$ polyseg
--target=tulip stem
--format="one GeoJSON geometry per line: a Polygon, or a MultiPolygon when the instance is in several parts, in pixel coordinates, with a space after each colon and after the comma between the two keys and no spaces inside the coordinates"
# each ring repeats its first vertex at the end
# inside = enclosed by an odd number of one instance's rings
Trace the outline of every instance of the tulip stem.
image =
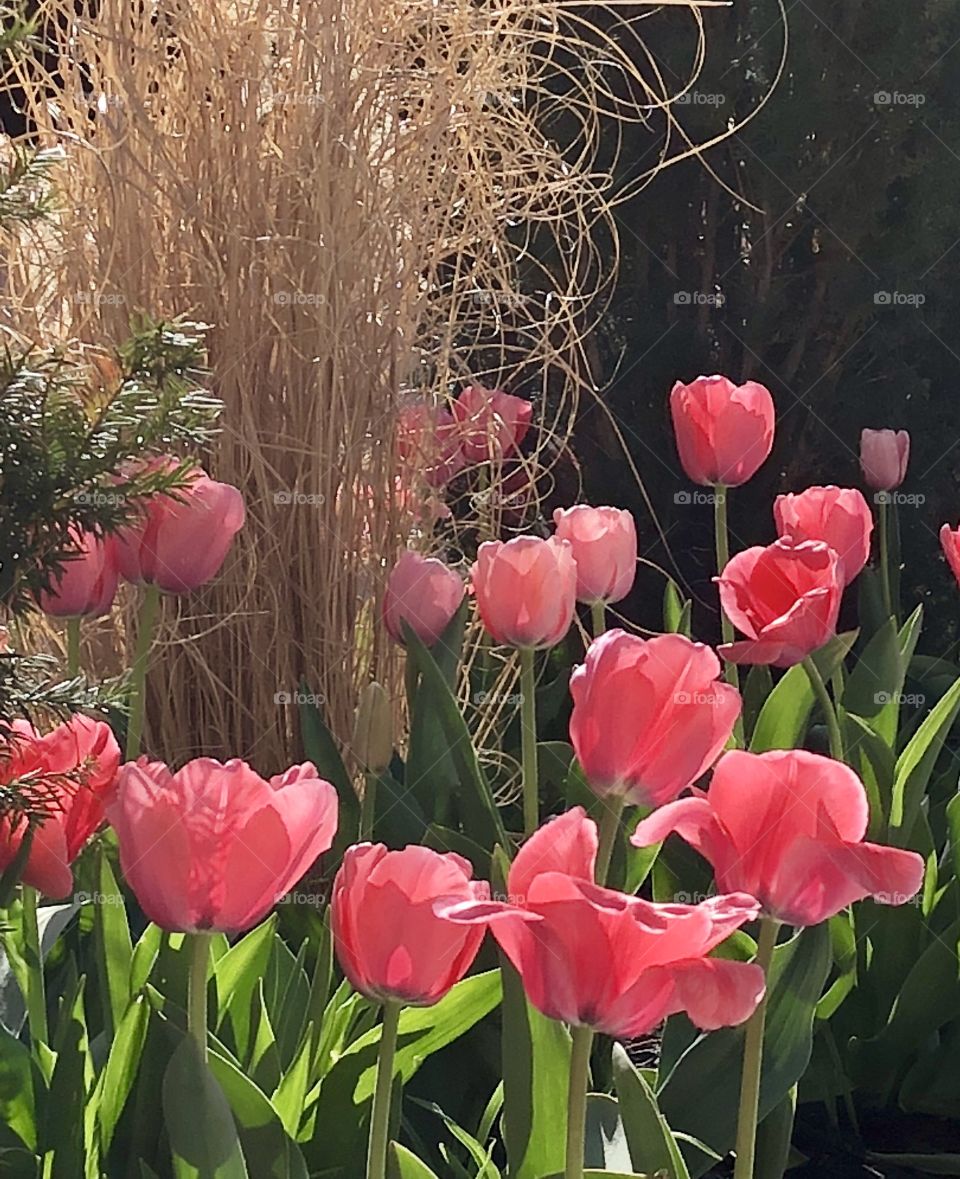
{"type": "Polygon", "coordinates": [[[408,652],[405,659],[404,674],[404,684],[407,707],[408,722],[412,725],[412,721],[418,684],[419,674],[416,662],[408,652]]]}
{"type": "Polygon", "coordinates": [[[602,797],[603,812],[599,827],[599,841],[595,872],[596,882],[602,886],[606,884],[615,843],[625,803],[625,797],[621,794],[602,797]]]}
{"type": "Polygon", "coordinates": [[[188,1030],[195,1042],[202,1061],[206,1063],[208,1058],[207,1041],[207,982],[211,934],[204,932],[196,932],[188,935],[190,943],[189,950],[190,957],[188,987],[188,1030]]]}
{"type": "Polygon", "coordinates": [[[22,884],[22,932],[24,955],[27,971],[27,986],[26,1005],[31,1040],[34,1045],[48,1042],[48,1028],[43,964],[38,923],[38,892],[30,885],[22,884]]]}
{"type": "Polygon", "coordinates": [[[821,675],[812,656],[807,656],[802,662],[824,717],[827,726],[831,757],[844,763],[845,757],[842,734],[836,709],[821,675]]]}
{"type": "MultiPolygon", "coordinates": [[[[729,561],[729,535],[727,511],[727,487],[722,484],[715,484],[713,489],[716,560],[718,577],[721,576],[729,561]]],[[[727,617],[721,605],[720,610],[721,631],[724,644],[731,644],[735,638],[734,626],[727,617]]],[[[739,669],[735,663],[726,662],[724,675],[727,682],[739,692],[739,669]]],[[[742,713],[738,713],[734,729],[734,737],[737,747],[743,747],[745,743],[742,713]]]]}
{"type": "Polygon", "coordinates": [[[374,832],[376,805],[376,795],[378,775],[375,771],[368,771],[364,776],[364,790],[361,805],[361,810],[359,828],[359,838],[362,843],[371,840],[374,832]]]}
{"type": "Polygon", "coordinates": [[[134,760],[139,756],[144,722],[146,677],[159,599],[159,588],[149,583],[145,590],[137,626],[135,654],[131,679],[130,705],[125,753],[127,761],[134,760]]]}
{"type": "Polygon", "coordinates": [[[522,790],[523,800],[524,834],[529,837],[539,826],[539,779],[536,722],[534,649],[523,647],[520,651],[521,669],[521,701],[522,790]]]}
{"type": "Polygon", "coordinates": [[[80,616],[68,618],[66,626],[66,633],[67,647],[66,651],[67,661],[67,675],[71,678],[75,678],[80,672],[80,655],[81,621],[80,616]]]}
{"type": "Polygon", "coordinates": [[[583,1179],[584,1171],[586,1109],[590,1058],[594,1034],[591,1028],[577,1025],[571,1029],[572,1040],[568,1096],[566,1149],[564,1179],[583,1179]]]}
{"type": "Polygon", "coordinates": [[[366,1179],[385,1179],[394,1061],[401,1010],[401,1003],[387,1000],[384,1005],[378,1056],[376,1082],[371,1117],[366,1175],[366,1179]]]}
{"type": "MultiPolygon", "coordinates": [[[[736,1155],[734,1179],[753,1179],[758,1117],[765,1020],[769,993],[768,989],[746,1026],[746,1030],[736,1143],[736,1155]]],[[[772,918],[762,918],[755,964],[762,968],[769,988],[769,971],[780,923],[772,918]]]]}
{"type": "Polygon", "coordinates": [[[880,563],[882,598],[885,617],[893,616],[890,567],[889,526],[889,492],[880,494],[878,507],[879,523],[880,563]]]}
{"type": "Polygon", "coordinates": [[[606,606],[603,601],[591,603],[592,634],[595,639],[604,633],[606,629],[606,606]]]}

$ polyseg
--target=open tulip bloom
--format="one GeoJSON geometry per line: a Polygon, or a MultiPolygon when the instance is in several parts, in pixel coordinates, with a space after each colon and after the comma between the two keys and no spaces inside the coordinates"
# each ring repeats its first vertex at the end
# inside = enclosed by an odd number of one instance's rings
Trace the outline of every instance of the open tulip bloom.
{"type": "Polygon", "coordinates": [[[775,410],[771,395],[763,385],[749,380],[739,387],[723,375],[703,376],[686,385],[678,381],[670,393],[670,407],[681,463],[688,477],[698,484],[730,487],[742,485],[751,478],[770,454],[774,438],[775,410]]]}
{"type": "Polygon", "coordinates": [[[869,558],[873,518],[869,507],[860,490],[828,486],[809,488],[801,493],[777,496],[774,505],[774,515],[779,537],[796,541],[822,541],[836,552],[843,584],[848,585],[863,569],[869,558]]]}

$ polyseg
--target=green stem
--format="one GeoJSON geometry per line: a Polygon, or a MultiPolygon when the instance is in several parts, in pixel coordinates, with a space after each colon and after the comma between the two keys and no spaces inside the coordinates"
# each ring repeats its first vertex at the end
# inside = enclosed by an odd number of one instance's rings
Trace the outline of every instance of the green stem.
{"type": "Polygon", "coordinates": [[[139,756],[144,722],[145,704],[145,683],[159,600],[159,589],[153,585],[146,585],[138,622],[135,653],[131,681],[130,708],[126,746],[126,760],[134,760],[139,756]]]}
{"type": "Polygon", "coordinates": [[[207,1045],[207,981],[211,935],[206,932],[197,932],[189,935],[190,943],[190,958],[188,988],[188,1031],[196,1043],[201,1058],[205,1064],[208,1058],[207,1045]]]}
{"type": "Polygon", "coordinates": [[[604,602],[595,602],[591,604],[591,610],[592,630],[594,638],[598,637],[604,633],[606,629],[606,606],[604,602]]]}
{"type": "Polygon", "coordinates": [[[67,651],[67,673],[70,678],[76,677],[80,670],[80,654],[81,620],[78,616],[69,618],[66,625],[67,651]]]}
{"type": "Polygon", "coordinates": [[[583,1179],[584,1167],[586,1111],[590,1056],[594,1032],[588,1027],[578,1026],[571,1029],[572,1039],[568,1095],[566,1149],[564,1179],[583,1179]]]}
{"type": "Polygon", "coordinates": [[[412,723],[414,707],[418,682],[418,669],[415,661],[408,652],[405,659],[404,674],[404,681],[407,709],[408,721],[412,723]]]}
{"type": "MultiPolygon", "coordinates": [[[[727,510],[727,488],[721,484],[716,484],[713,489],[714,493],[714,520],[717,573],[720,577],[729,562],[729,536],[727,510]]],[[[721,606],[720,611],[722,637],[724,644],[731,644],[735,638],[734,627],[721,606]]],[[[725,678],[728,683],[739,691],[740,686],[738,665],[731,662],[725,662],[725,678]]],[[[737,717],[734,730],[734,741],[739,748],[745,745],[742,714],[737,717]]]]}
{"type": "MultiPolygon", "coordinates": [[[[734,1179],[753,1179],[763,1050],[763,1039],[767,1004],[769,996],[768,991],[746,1025],[746,1030],[736,1143],[736,1157],[734,1179]]],[[[762,968],[767,979],[780,923],[767,917],[761,919],[761,927],[755,963],[762,968]]]]}
{"type": "Polygon", "coordinates": [[[600,824],[598,850],[595,875],[597,883],[602,886],[606,884],[615,843],[625,803],[625,797],[619,794],[602,797],[603,812],[600,824]]]}
{"type": "Polygon", "coordinates": [[[842,735],[836,709],[812,656],[807,656],[802,662],[824,717],[827,725],[831,756],[841,762],[845,760],[842,735]]]}
{"type": "Polygon", "coordinates": [[[48,1042],[48,1030],[44,976],[37,915],[38,895],[36,888],[23,884],[22,889],[22,931],[25,961],[27,969],[27,992],[26,999],[28,1022],[31,1039],[34,1044],[48,1042]]]}
{"type": "Polygon", "coordinates": [[[368,771],[364,777],[364,791],[361,806],[361,811],[359,829],[359,838],[362,843],[371,840],[373,835],[376,804],[376,792],[378,775],[372,771],[368,771]]]}
{"type": "Polygon", "coordinates": [[[392,1089],[393,1069],[401,1007],[400,1003],[388,1001],[384,1005],[377,1066],[376,1084],[371,1115],[366,1175],[366,1179],[385,1179],[392,1089]]]}
{"type": "Polygon", "coordinates": [[[539,777],[537,748],[534,649],[525,648],[520,650],[521,668],[521,727],[522,749],[522,783],[524,830],[525,835],[530,836],[539,826],[539,777]]]}
{"type": "Polygon", "coordinates": [[[882,598],[885,616],[889,617],[893,614],[892,601],[890,567],[889,524],[889,507],[888,498],[891,493],[881,493],[878,512],[879,519],[880,562],[882,598]]]}

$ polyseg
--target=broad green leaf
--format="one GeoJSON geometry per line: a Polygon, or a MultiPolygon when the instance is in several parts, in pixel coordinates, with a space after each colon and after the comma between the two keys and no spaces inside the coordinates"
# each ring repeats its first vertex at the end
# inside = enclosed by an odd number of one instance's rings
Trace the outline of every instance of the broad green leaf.
{"type": "Polygon", "coordinates": [[[113,872],[105,849],[100,848],[97,857],[99,863],[98,884],[100,895],[94,907],[94,926],[100,984],[103,992],[108,1031],[118,1027],[130,1002],[131,992],[130,980],[133,949],[123,896],[113,872]]]}
{"type": "Polygon", "coordinates": [[[10,1128],[31,1151],[37,1147],[37,1133],[34,1090],[35,1079],[30,1053],[24,1045],[4,1029],[0,1028],[0,1123],[10,1128]]]}
{"type": "Polygon", "coordinates": [[[253,995],[259,980],[265,976],[277,938],[276,931],[277,918],[274,914],[239,940],[214,966],[213,973],[216,988],[218,1016],[216,1025],[218,1030],[229,1012],[236,1051],[239,1059],[246,1059],[249,1052],[253,995]]]}
{"type": "Polygon", "coordinates": [[[621,1120],[617,1099],[606,1094],[592,1093],[588,1095],[585,1126],[584,1160],[587,1167],[624,1169],[633,1168],[625,1130],[621,1120]]]}
{"type": "Polygon", "coordinates": [[[843,708],[862,717],[875,717],[888,703],[898,698],[903,686],[906,667],[902,661],[896,620],[890,616],[871,638],[857,660],[843,692],[841,703],[843,708]]]}
{"type": "Polygon", "coordinates": [[[960,707],[960,678],[932,709],[899,757],[897,762],[890,817],[890,841],[898,846],[904,846],[912,828],[934,766],[960,707]]]}
{"type": "MultiPolygon", "coordinates": [[[[775,749],[800,748],[814,703],[814,696],[806,671],[799,664],[786,671],[767,699],[757,720],[750,744],[751,751],[757,753],[775,749]]],[[[814,659],[824,679],[828,680],[845,659],[857,636],[857,632],[846,632],[836,636],[824,647],[814,654],[814,659]]]]}
{"type": "Polygon", "coordinates": [[[678,633],[690,636],[690,625],[692,602],[681,595],[677,586],[672,579],[667,582],[664,593],[663,608],[664,632],[669,633],[678,633]]]}
{"type": "Polygon", "coordinates": [[[302,1039],[310,997],[310,983],[303,966],[307,949],[306,943],[301,945],[296,958],[282,939],[276,938],[263,982],[264,1000],[276,1038],[281,1067],[286,1068],[292,1060],[302,1039]]]}
{"type": "Polygon", "coordinates": [[[747,674],[742,688],[743,708],[742,712],[744,728],[748,738],[753,734],[757,720],[766,702],[773,690],[773,681],[770,666],[757,664],[752,666],[747,674]]]}
{"type": "Polygon", "coordinates": [[[621,1045],[613,1043],[613,1078],[619,1102],[620,1115],[626,1134],[632,1164],[635,1170],[654,1173],[662,1170],[668,1179],[689,1179],[689,1173],[677,1143],[657,1103],[656,1097],[621,1045]]]}
{"type": "MultiPolygon", "coordinates": [[[[921,630],[923,617],[923,607],[919,604],[901,628],[898,636],[901,664],[904,669],[910,669],[921,630]]],[[[878,715],[872,720],[872,726],[881,738],[892,748],[896,745],[900,711],[900,700],[896,698],[889,701],[878,715]]]]}
{"type": "Polygon", "coordinates": [[[164,932],[157,926],[151,923],[146,928],[134,948],[131,960],[130,981],[131,992],[136,993],[143,989],[150,977],[159,954],[164,932]]]}
{"type": "Polygon", "coordinates": [[[82,976],[61,1004],[53,1042],[55,1060],[41,1124],[40,1152],[44,1157],[48,1179],[74,1179],[86,1173],[85,1165],[95,1153],[89,1122],[83,1115],[93,1080],[83,1002],[85,980],[82,976]]]}
{"type": "Polygon", "coordinates": [[[439,1179],[434,1172],[405,1147],[393,1141],[390,1145],[388,1165],[390,1179],[439,1179]]]}
{"type": "Polygon", "coordinates": [[[146,1041],[151,1009],[144,995],[137,995],[119,1021],[110,1048],[106,1063],[98,1079],[93,1099],[101,1153],[105,1157],[112,1141],[115,1129],[134,1085],[146,1041]]]}
{"type": "Polygon", "coordinates": [[[300,1048],[289,1068],[284,1074],[273,1095],[272,1102],[288,1134],[295,1138],[300,1127],[306,1103],[306,1095],[309,1087],[312,1058],[313,1031],[312,1026],[306,1027],[300,1048]]]}
{"type": "Polygon", "coordinates": [[[783,1179],[788,1167],[797,1101],[797,1087],[793,1086],[775,1107],[762,1120],[758,1128],[754,1170],[754,1179],[783,1179]]]}
{"type": "Polygon", "coordinates": [[[191,1037],[185,1036],[173,1053],[165,1073],[162,1088],[162,1104],[176,1179],[259,1179],[248,1174],[233,1116],[223,1091],[206,1063],[202,1060],[196,1044],[191,1037]]]}
{"type": "Polygon", "coordinates": [[[341,858],[344,850],[358,839],[360,815],[360,801],[341,757],[335,741],[307,684],[304,680],[299,687],[299,713],[301,736],[305,757],[315,765],[323,778],[329,781],[336,789],[339,801],[339,817],[337,834],[333,846],[327,855],[334,864],[341,858]]]}

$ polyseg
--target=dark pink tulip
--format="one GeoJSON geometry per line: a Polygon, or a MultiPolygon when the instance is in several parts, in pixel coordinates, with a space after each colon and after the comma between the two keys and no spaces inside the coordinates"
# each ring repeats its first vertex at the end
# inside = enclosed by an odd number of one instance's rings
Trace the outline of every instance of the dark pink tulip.
{"type": "Polygon", "coordinates": [[[587,650],[585,663],[575,669],[569,683],[574,705],[570,721],[570,739],[590,787],[601,794],[624,794],[629,802],[655,807],[673,799],[706,771],[727,744],[742,706],[738,691],[719,680],[721,665],[712,649],[676,634],[661,635],[648,640],[614,629],[596,639],[587,650]]]}
{"type": "Polygon", "coordinates": [[[687,385],[678,381],[671,390],[670,407],[681,463],[688,477],[696,483],[707,485],[739,486],[750,479],[770,454],[774,437],[775,409],[771,395],[764,385],[749,381],[738,387],[725,376],[700,377],[687,385]]]}
{"type": "Polygon", "coordinates": [[[877,491],[891,490],[900,486],[905,477],[910,452],[910,436],[906,430],[883,429],[879,430],[863,429],[861,434],[860,459],[864,477],[869,487],[877,491]]]}
{"type": "Polygon", "coordinates": [[[484,921],[469,926],[449,920],[443,910],[452,906],[490,902],[488,884],[472,880],[471,864],[454,853],[441,854],[426,847],[411,845],[399,851],[389,851],[381,844],[362,843],[348,849],[334,883],[331,904],[331,919],[337,958],[354,989],[374,1000],[426,1006],[436,1003],[465,975],[476,955],[484,935],[484,921]]]}
{"type": "Polygon", "coordinates": [[[661,841],[674,830],[713,865],[719,889],[743,891],[758,899],[765,915],[796,926],[816,925],[868,895],[885,904],[903,904],[919,892],[925,863],[916,853],[863,842],[869,818],[866,791],[854,771],[835,760],[798,749],[755,754],[736,750],[726,753],[717,765],[708,793],[700,792],[662,808],[638,825],[631,841],[640,848],[661,841]]]}
{"type": "Polygon", "coordinates": [[[63,563],[61,573],[51,579],[50,588],[38,595],[38,605],[43,612],[53,617],[100,617],[110,612],[119,582],[119,572],[116,539],[112,536],[100,537],[91,532],[72,528],[70,535],[75,555],[63,563]]]}
{"type": "Polygon", "coordinates": [[[532,404],[528,401],[499,390],[489,390],[478,384],[473,384],[464,389],[453,403],[453,414],[459,426],[461,446],[466,460],[475,463],[500,460],[508,457],[516,451],[527,432],[532,420],[532,404]]]}
{"type": "Polygon", "coordinates": [[[400,557],[389,576],[383,602],[383,617],[387,631],[396,642],[404,643],[403,623],[407,624],[426,645],[430,646],[438,640],[458,610],[465,594],[465,584],[460,576],[438,559],[425,557],[408,549],[400,557]]]}
{"type": "Polygon", "coordinates": [[[742,1023],[752,1014],[766,989],[762,970],[754,965],[706,957],[710,951],[759,912],[754,898],[745,895],[717,896],[698,905],[656,904],[593,884],[597,844],[597,827],[579,807],[545,824],[523,845],[510,870],[507,886],[515,915],[501,910],[491,917],[489,904],[452,906],[446,911],[458,920],[488,925],[521,977],[529,1000],[544,1015],[577,1026],[587,1026],[622,1039],[647,1033],[669,1015],[684,1010],[700,1028],[711,1029],[742,1023]]]}
{"type": "Polygon", "coordinates": [[[266,781],[238,759],[223,763],[207,758],[192,760],[174,774],[162,763],[142,758],[121,767],[116,790],[107,807],[107,816],[118,837],[121,868],[147,916],[165,930],[187,932],[210,930],[238,932],[256,925],[332,843],[337,827],[338,803],[335,787],[321,778],[310,762],[292,768],[266,781]]]}
{"type": "Polygon", "coordinates": [[[635,579],[637,559],[637,539],[634,519],[629,511],[608,507],[591,507],[584,504],[565,509],[555,509],[554,516],[557,538],[570,542],[577,567],[577,600],[589,604],[621,601],[630,592],[635,579]]]}
{"type": "Polygon", "coordinates": [[[554,537],[547,539],[525,536],[505,542],[493,541],[481,543],[472,572],[472,583],[480,616],[486,629],[497,642],[519,648],[539,648],[555,646],[564,638],[572,623],[576,599],[576,564],[569,544],[554,537]]]}
{"type": "Polygon", "coordinates": [[[842,489],[832,485],[811,487],[798,494],[779,495],[775,500],[774,515],[779,537],[797,541],[823,541],[836,552],[844,585],[848,584],[861,572],[869,557],[873,518],[869,507],[861,492],[855,489],[842,489]]]}
{"type": "Polygon", "coordinates": [[[947,524],[943,524],[939,534],[941,545],[946,558],[956,580],[960,585],[960,528],[953,529],[947,524]]]}
{"type": "Polygon", "coordinates": [[[117,534],[120,573],[129,582],[151,584],[166,592],[177,594],[187,593],[210,581],[220,570],[236,533],[245,523],[244,499],[236,487],[213,480],[198,468],[188,485],[170,493],[152,496],[143,506],[143,517],[140,523],[117,534]]]}
{"type": "Polygon", "coordinates": [[[461,445],[460,429],[452,414],[448,409],[417,400],[409,402],[401,409],[398,421],[397,452],[401,462],[411,462],[422,469],[427,484],[436,489],[442,488],[465,467],[466,462],[461,445]]]}
{"type": "Polygon", "coordinates": [[[719,647],[719,653],[728,660],[737,663],[771,664],[778,667],[791,667],[825,644],[835,634],[843,586],[837,553],[825,543],[812,541],[798,542],[782,539],[769,546],[746,549],[732,558],[718,579],[722,607],[730,621],[749,639],[719,647]]]}

